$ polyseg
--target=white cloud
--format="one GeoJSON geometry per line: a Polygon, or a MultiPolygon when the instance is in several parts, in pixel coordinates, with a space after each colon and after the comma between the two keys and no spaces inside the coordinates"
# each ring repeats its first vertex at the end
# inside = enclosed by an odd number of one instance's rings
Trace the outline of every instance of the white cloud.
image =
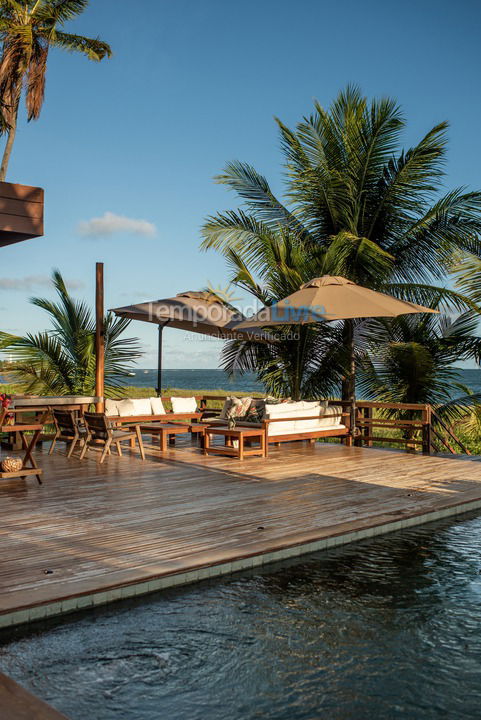
{"type": "MultiPolygon", "coordinates": [[[[17,290],[30,291],[37,288],[48,287],[52,287],[52,280],[50,276],[44,275],[32,275],[19,278],[5,277],[0,277],[0,290],[17,290]]],[[[71,280],[69,281],[65,281],[68,289],[73,290],[84,287],[84,283],[76,280],[71,280]]]]}
{"type": "Polygon", "coordinates": [[[80,222],[78,226],[78,232],[82,235],[88,237],[102,237],[111,236],[118,233],[124,233],[144,236],[149,237],[154,237],[157,231],[155,224],[143,219],[136,219],[123,216],[107,211],[103,216],[80,222]]]}

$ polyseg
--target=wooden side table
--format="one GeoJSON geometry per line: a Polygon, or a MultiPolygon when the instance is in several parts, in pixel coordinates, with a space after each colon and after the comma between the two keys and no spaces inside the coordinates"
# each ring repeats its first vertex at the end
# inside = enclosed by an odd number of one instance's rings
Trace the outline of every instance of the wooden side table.
{"type": "Polygon", "coordinates": [[[31,475],[35,475],[39,484],[42,484],[41,476],[42,470],[37,465],[33,456],[33,452],[43,429],[43,423],[16,423],[13,425],[0,425],[0,433],[13,432],[18,433],[25,453],[22,462],[22,469],[10,472],[0,471],[0,479],[8,478],[23,477],[31,475]],[[25,435],[26,432],[33,433],[28,439],[25,435]]]}
{"type": "Polygon", "coordinates": [[[220,454],[238,458],[242,460],[247,456],[259,456],[266,457],[266,438],[263,428],[249,428],[244,426],[240,426],[232,429],[222,426],[209,426],[205,428],[204,445],[204,454],[220,454]],[[211,445],[211,438],[216,435],[225,437],[225,446],[211,445]],[[258,441],[259,447],[245,447],[245,439],[258,441]],[[237,441],[237,447],[234,447],[234,441],[237,441]]]}

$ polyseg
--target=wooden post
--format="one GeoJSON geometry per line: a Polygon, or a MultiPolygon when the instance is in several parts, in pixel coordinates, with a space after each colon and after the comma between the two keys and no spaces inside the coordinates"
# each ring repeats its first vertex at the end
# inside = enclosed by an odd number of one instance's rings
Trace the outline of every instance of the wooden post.
{"type": "Polygon", "coordinates": [[[157,387],[156,389],[158,397],[162,397],[162,366],[163,344],[163,331],[164,325],[159,323],[158,330],[158,356],[157,379],[157,387]]]}
{"type": "Polygon", "coordinates": [[[365,438],[364,443],[366,447],[372,447],[372,440],[368,439],[373,435],[373,429],[370,422],[373,418],[373,410],[370,406],[364,409],[364,417],[367,422],[364,428],[364,434],[365,438]]]}
{"type": "Polygon", "coordinates": [[[422,450],[423,454],[429,455],[431,454],[432,438],[431,413],[431,405],[425,405],[422,411],[422,450]]]}
{"type": "Polygon", "coordinates": [[[356,433],[354,437],[354,445],[358,447],[362,447],[363,441],[363,437],[362,432],[359,421],[361,420],[362,416],[362,411],[355,405],[355,416],[356,420],[355,425],[356,429],[356,433]]]}
{"type": "Polygon", "coordinates": [[[96,405],[96,412],[104,412],[104,368],[105,362],[104,353],[105,339],[104,316],[104,268],[103,263],[97,262],[96,265],[96,327],[95,346],[96,364],[95,387],[95,394],[102,399],[96,405]]]}

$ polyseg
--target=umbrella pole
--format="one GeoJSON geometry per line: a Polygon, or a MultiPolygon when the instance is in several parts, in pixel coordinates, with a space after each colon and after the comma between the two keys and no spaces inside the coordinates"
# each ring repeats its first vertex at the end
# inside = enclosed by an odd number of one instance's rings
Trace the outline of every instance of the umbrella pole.
{"type": "Polygon", "coordinates": [[[354,342],[351,346],[350,371],[349,385],[350,413],[350,432],[353,439],[356,437],[356,404],[355,381],[355,361],[354,342]]]}
{"type": "Polygon", "coordinates": [[[105,382],[104,378],[105,372],[105,338],[104,315],[104,266],[102,262],[96,262],[96,308],[95,345],[95,395],[99,398],[96,404],[96,412],[104,412],[104,404],[105,382]]]}
{"type": "Polygon", "coordinates": [[[163,350],[162,352],[163,338],[163,333],[164,325],[158,324],[158,357],[157,380],[157,386],[156,390],[158,398],[162,396],[162,358],[163,350]]]}
{"type": "Polygon", "coordinates": [[[355,382],[356,367],[355,366],[355,355],[354,332],[354,320],[347,320],[347,339],[349,350],[349,357],[347,382],[348,398],[350,406],[350,434],[353,439],[356,437],[356,405],[355,382]]]}

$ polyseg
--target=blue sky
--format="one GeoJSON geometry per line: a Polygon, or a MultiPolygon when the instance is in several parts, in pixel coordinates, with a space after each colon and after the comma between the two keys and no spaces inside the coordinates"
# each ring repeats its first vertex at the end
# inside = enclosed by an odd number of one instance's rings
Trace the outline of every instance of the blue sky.
{"type": "MultiPolygon", "coordinates": [[[[267,176],[276,192],[282,193],[279,141],[273,116],[293,125],[311,110],[314,97],[326,106],[346,83],[357,83],[366,95],[393,95],[403,107],[408,120],[405,142],[409,146],[438,121],[450,121],[450,143],[446,185],[480,189],[481,134],[479,128],[481,97],[479,90],[479,34],[481,6],[476,0],[453,3],[446,0],[321,2],[312,0],[245,0],[240,4],[227,0],[136,0],[92,0],[88,11],[68,28],[74,32],[100,36],[111,43],[115,55],[100,64],[54,50],[49,58],[45,107],[38,123],[21,123],[7,180],[45,187],[46,195],[45,237],[2,249],[3,266],[0,271],[0,328],[17,333],[46,329],[45,315],[27,303],[30,295],[49,295],[47,279],[55,266],[73,283],[75,294],[93,302],[95,261],[105,262],[106,303],[110,307],[172,295],[183,290],[226,285],[227,275],[223,260],[214,253],[199,252],[200,227],[207,214],[237,206],[236,197],[211,180],[229,159],[246,160],[267,176]],[[136,227],[104,237],[81,235],[78,225],[111,213],[152,224],[136,227]]],[[[164,333],[166,368],[216,367],[220,344],[169,329],[164,333]]],[[[141,366],[155,366],[156,328],[135,322],[130,332],[140,337],[146,354],[141,366]]]]}

